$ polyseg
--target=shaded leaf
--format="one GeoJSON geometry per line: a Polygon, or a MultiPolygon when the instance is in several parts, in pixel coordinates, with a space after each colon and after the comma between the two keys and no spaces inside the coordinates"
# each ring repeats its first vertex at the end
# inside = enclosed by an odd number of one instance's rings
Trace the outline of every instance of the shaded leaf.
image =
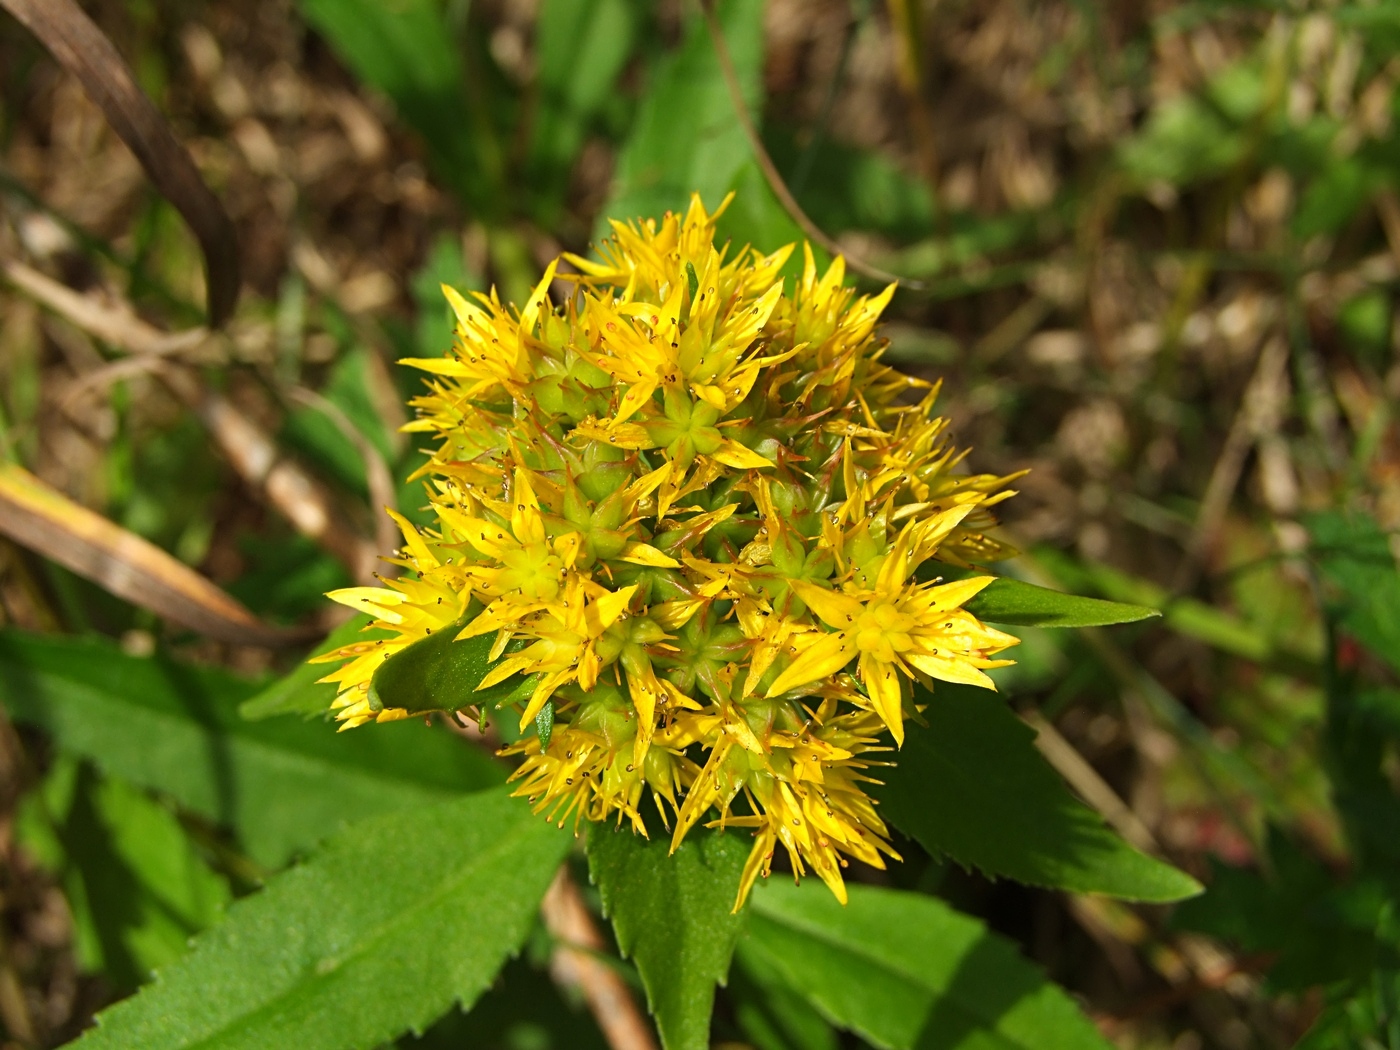
{"type": "Polygon", "coordinates": [[[1339,624],[1378,657],[1400,672],[1400,572],[1387,535],[1373,519],[1364,515],[1326,512],[1306,516],[1304,520],[1313,541],[1311,553],[1323,576],[1339,599],[1339,624]]]}
{"type": "Polygon", "coordinates": [[[772,963],[757,951],[747,950],[740,943],[729,978],[728,996],[733,1005],[734,1019],[746,1039],[759,1050],[838,1050],[840,1043],[838,1034],[821,1014],[813,1010],[805,997],[788,985],[772,963]]]}
{"type": "Polygon", "coordinates": [[[165,658],[132,658],[111,643],[0,632],[0,698],[12,718],[45,729],[63,751],[91,758],[100,768],[139,785],[170,793],[183,807],[232,827],[249,853],[260,863],[275,868],[351,819],[425,804],[499,784],[506,773],[483,752],[450,735],[415,722],[395,723],[340,735],[326,722],[246,722],[235,710],[257,687],[221,672],[181,665],[165,658]]]}
{"type": "Polygon", "coordinates": [[[757,958],[777,972],[834,1023],[853,1030],[877,1046],[897,1050],[921,1047],[956,1050],[1108,1050],[1109,1045],[1065,993],[1019,956],[1015,947],[973,918],[960,914],[935,897],[859,885],[849,886],[849,903],[844,908],[821,888],[776,881],[754,892],[749,934],[740,947],[741,959],[757,958]]]}
{"type": "MultiPolygon", "coordinates": [[[[734,114],[732,102],[702,18],[696,13],[690,17],[682,47],[657,61],[630,134],[619,155],[611,200],[603,215],[625,220],[640,216],[659,217],[667,210],[684,210],[693,191],[700,194],[707,207],[716,207],[750,159],[750,147],[734,114]]],[[[761,95],[762,35],[763,4],[757,0],[729,0],[715,5],[750,112],[756,112],[761,95]]]]}
{"type": "Polygon", "coordinates": [[[60,758],[36,792],[25,799],[15,827],[21,844],[50,871],[61,876],[74,925],[76,946],[81,966],[90,971],[100,970],[121,988],[132,989],[153,971],[184,954],[190,936],[216,922],[231,895],[226,881],[210,869],[178,820],[169,810],[130,785],[112,777],[98,778],[90,765],[60,758]]]}
{"type": "Polygon", "coordinates": [[[1343,980],[1364,980],[1377,961],[1376,927],[1385,905],[1385,893],[1375,880],[1363,877],[1339,887],[1330,871],[1275,831],[1267,840],[1270,873],[1229,867],[1217,862],[1206,893],[1173,911],[1171,927],[1205,933],[1248,953],[1276,953],[1266,981],[1275,991],[1290,991],[1343,980]]]}
{"type": "Polygon", "coordinates": [[[1096,814],[1076,799],[1034,746],[1034,732],[1017,719],[994,692],[941,682],[932,694],[921,693],[927,728],[910,727],[895,766],[881,773],[884,785],[872,785],[871,792],[881,803],[882,815],[935,856],[947,855],[962,864],[1035,885],[1149,901],[1175,901],[1201,892],[1199,884],[1187,874],[1137,851],[1108,828],[1096,814]]]}
{"type": "Polygon", "coordinates": [[[527,961],[537,946],[547,952],[547,939],[539,928],[522,956],[506,965],[490,989],[466,1012],[452,1011],[419,1038],[405,1036],[398,1041],[397,1050],[461,1050],[483,1048],[506,1050],[608,1050],[608,1046],[584,1003],[568,1000],[544,968],[543,957],[538,968],[527,961]]]}
{"type": "Polygon", "coordinates": [[[540,11],[536,31],[537,90],[539,97],[530,146],[531,186],[543,219],[553,220],[567,185],[567,178],[589,126],[611,98],[615,82],[633,48],[642,9],[634,0],[546,0],[540,11]]]}
{"type": "MultiPolygon", "coordinates": [[[[489,658],[496,636],[487,634],[456,640],[456,635],[475,615],[469,614],[409,645],[381,663],[372,677],[368,695],[371,708],[377,711],[387,707],[419,711],[433,710],[454,711],[471,706],[493,707],[531,690],[537,676],[523,677],[516,675],[485,689],[477,688],[496,662],[489,658]]],[[[518,639],[506,647],[505,654],[522,649],[526,642],[518,639]]]]}
{"type": "Polygon", "coordinates": [[[600,889],[605,914],[611,919],[621,952],[633,960],[640,974],[666,1050],[706,1050],[716,983],[724,983],[744,916],[731,914],[745,860],[751,847],[748,837],[732,831],[723,835],[702,829],[691,832],[676,853],[668,856],[669,836],[654,831],[650,839],[605,824],[591,825],[587,846],[591,879],[600,889]]]}
{"type": "Polygon", "coordinates": [[[488,987],[505,960],[519,948],[531,928],[538,903],[572,839],[501,790],[366,820],[337,835],[315,858],[274,878],[264,891],[231,907],[226,921],[198,939],[189,957],[160,973],[157,983],[99,1015],[98,1027],[76,1043],[81,1050],[289,1048],[320,1050],[375,1046],[408,1030],[421,1030],[456,1003],[468,1006],[488,987]]]}
{"type": "Polygon", "coordinates": [[[1161,615],[1156,610],[1142,606],[1125,604],[1066,594],[1013,579],[1004,577],[997,579],[967,603],[967,610],[982,620],[1007,625],[1042,627],[1088,627],[1134,622],[1161,615]]]}

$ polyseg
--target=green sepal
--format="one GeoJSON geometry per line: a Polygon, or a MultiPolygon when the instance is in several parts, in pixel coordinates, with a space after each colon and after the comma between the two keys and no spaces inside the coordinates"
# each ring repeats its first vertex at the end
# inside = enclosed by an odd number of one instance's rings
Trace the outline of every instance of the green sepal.
{"type": "Polygon", "coordinates": [[[535,722],[541,751],[546,750],[551,742],[555,711],[553,700],[547,700],[535,718],[535,722]]]}

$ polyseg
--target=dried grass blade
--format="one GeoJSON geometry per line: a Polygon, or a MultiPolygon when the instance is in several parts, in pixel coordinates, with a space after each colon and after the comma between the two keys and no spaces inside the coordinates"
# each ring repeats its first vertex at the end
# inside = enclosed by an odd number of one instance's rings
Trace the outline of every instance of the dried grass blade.
{"type": "Polygon", "coordinates": [[[163,550],[71,500],[16,464],[0,464],[0,533],[88,579],[121,598],[214,639],[235,644],[270,647],[297,643],[306,640],[302,632],[265,625],[234,598],[163,550]]]}

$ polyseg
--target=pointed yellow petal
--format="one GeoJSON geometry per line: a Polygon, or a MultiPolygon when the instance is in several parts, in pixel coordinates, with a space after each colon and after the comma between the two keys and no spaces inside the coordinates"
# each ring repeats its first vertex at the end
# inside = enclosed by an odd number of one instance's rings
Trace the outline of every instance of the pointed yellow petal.
{"type": "Polygon", "coordinates": [[[480,369],[454,357],[447,356],[439,358],[403,358],[396,360],[399,365],[411,367],[437,375],[456,377],[476,376],[480,374],[480,369]]]}
{"type": "Polygon", "coordinates": [[[995,691],[995,684],[992,679],[970,663],[955,656],[934,655],[926,653],[906,653],[902,656],[908,663],[934,678],[948,682],[979,686],[995,691]]]}
{"type": "Polygon", "coordinates": [[[859,672],[871,700],[872,706],[893,735],[897,745],[902,746],[904,735],[902,720],[901,688],[899,675],[893,664],[878,659],[866,652],[860,657],[859,672]]]}
{"type": "Polygon", "coordinates": [[[613,419],[613,432],[621,424],[650,401],[657,388],[658,384],[655,378],[644,378],[633,383],[620,401],[617,412],[613,419]]]}
{"type": "Polygon", "coordinates": [[[838,630],[846,630],[863,611],[863,605],[858,599],[839,593],[804,580],[792,580],[789,586],[809,608],[828,625],[838,630]]]}
{"type": "Polygon", "coordinates": [[[843,669],[857,652],[854,643],[841,633],[831,634],[814,633],[807,636],[805,646],[769,688],[766,695],[772,697],[795,687],[825,679],[843,669]]]}
{"type": "Polygon", "coordinates": [[[464,333],[470,331],[474,322],[483,325],[489,323],[489,316],[478,307],[469,302],[453,288],[446,284],[441,284],[440,287],[464,333]]]}
{"type": "Polygon", "coordinates": [[[548,674],[537,684],[529,702],[520,719],[519,728],[522,731],[533,721],[556,690],[571,679],[574,673],[571,669],[548,674]]]}
{"type": "Polygon", "coordinates": [[[743,907],[759,874],[766,874],[770,870],[772,855],[775,843],[772,831],[766,828],[756,834],[754,844],[744,866],[736,899],[732,911],[737,914],[743,907]]]}
{"type": "Polygon", "coordinates": [[[725,439],[718,448],[711,454],[713,458],[726,465],[738,469],[761,469],[775,466],[771,461],[733,440],[725,439]]]}
{"type": "Polygon", "coordinates": [[[439,561],[432,553],[417,528],[402,515],[391,508],[383,508],[399,528],[404,537],[406,546],[419,571],[439,567],[439,561]]]}
{"type": "Polygon", "coordinates": [[[680,563],[653,546],[643,543],[635,542],[630,544],[621,552],[620,560],[639,565],[655,567],[678,568],[680,563]]]}
{"type": "Polygon", "coordinates": [[[927,589],[921,596],[929,611],[938,612],[959,608],[994,581],[996,577],[982,576],[952,582],[927,589]]]}
{"type": "Polygon", "coordinates": [[[597,599],[589,605],[587,612],[587,622],[590,635],[596,638],[615,622],[626,609],[637,589],[637,585],[631,585],[614,592],[610,592],[597,599]]]}
{"type": "Polygon", "coordinates": [[[386,622],[396,624],[403,622],[403,616],[389,608],[407,601],[404,594],[384,588],[370,587],[351,587],[328,592],[327,597],[358,612],[364,612],[386,622]]]}
{"type": "Polygon", "coordinates": [[[546,537],[542,518],[539,511],[539,504],[529,480],[529,472],[521,468],[517,468],[514,473],[511,515],[512,531],[521,545],[529,545],[541,543],[546,537]]]}

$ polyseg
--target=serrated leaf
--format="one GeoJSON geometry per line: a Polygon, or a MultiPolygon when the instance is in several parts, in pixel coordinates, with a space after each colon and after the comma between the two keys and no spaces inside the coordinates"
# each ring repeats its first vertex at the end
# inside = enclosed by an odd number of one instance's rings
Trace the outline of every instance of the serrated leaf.
{"type": "Polygon", "coordinates": [[[90,639],[60,639],[0,631],[0,699],[12,718],[45,729],[63,751],[91,758],[100,768],[144,787],[166,792],[188,809],[232,827],[254,860],[276,868],[350,819],[418,806],[500,784],[506,772],[482,751],[442,731],[408,720],[339,735],[327,722],[246,722],[235,710],[257,687],[216,670],[184,666],[166,658],[131,658],[111,643],[90,639]]]}
{"type": "Polygon", "coordinates": [[[620,949],[638,968],[666,1050],[706,1050],[716,983],[724,983],[744,915],[731,914],[745,860],[752,847],[747,835],[731,831],[722,835],[702,828],[692,832],[674,854],[668,856],[669,836],[654,830],[650,840],[610,825],[592,825],[587,844],[591,879],[600,889],[605,915],[611,919],[620,949]]]}
{"type": "Polygon", "coordinates": [[[987,622],[1008,625],[1042,627],[1090,627],[1134,622],[1161,615],[1156,609],[1066,594],[1009,578],[998,578],[966,604],[967,611],[987,622]]]}
{"type": "Polygon", "coordinates": [[[880,772],[884,785],[872,785],[871,792],[881,803],[881,814],[935,856],[947,855],[964,865],[1031,884],[1144,901],[1172,901],[1198,894],[1202,887],[1186,874],[1133,848],[1110,830],[1096,814],[1077,800],[1035,747],[1033,731],[1014,716],[994,692],[941,682],[932,694],[921,693],[927,727],[910,726],[894,767],[880,772]]]}
{"type": "Polygon", "coordinates": [[[744,961],[754,956],[775,970],[831,1022],[853,1030],[879,1047],[900,1050],[916,1047],[960,1050],[1108,1050],[1109,1045],[1067,995],[1021,958],[1013,945],[937,899],[919,894],[859,885],[849,886],[849,902],[844,908],[818,885],[796,886],[777,880],[754,891],[748,935],[739,948],[744,961]]]}
{"type": "MultiPolygon", "coordinates": [[[[326,712],[337,694],[337,685],[317,682],[329,671],[326,665],[304,662],[238,706],[239,715],[248,720],[258,720],[284,714],[316,715],[326,712]]],[[[372,621],[367,615],[358,614],[335,629],[312,653],[312,657],[330,652],[362,639],[380,637],[378,633],[365,634],[365,629],[372,621]]]]}
{"type": "Polygon", "coordinates": [[[506,959],[517,951],[531,928],[538,903],[571,843],[571,836],[536,816],[503,789],[367,820],[336,835],[315,858],[272,879],[264,891],[231,907],[226,921],[198,939],[189,957],[160,973],[155,984],[99,1015],[98,1027],[76,1042],[79,1050],[268,1050],[279,1047],[320,1050],[375,1046],[406,1031],[420,1031],[458,1002],[468,1007],[490,984],[506,959]]]}

